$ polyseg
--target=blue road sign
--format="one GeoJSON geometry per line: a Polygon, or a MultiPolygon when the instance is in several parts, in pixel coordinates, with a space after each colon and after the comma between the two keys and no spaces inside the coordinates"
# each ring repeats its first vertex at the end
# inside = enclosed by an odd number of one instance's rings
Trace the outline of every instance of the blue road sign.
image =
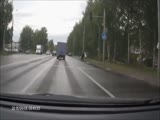
{"type": "Polygon", "coordinates": [[[102,33],[102,39],[105,40],[107,39],[107,37],[106,33],[102,33]]]}

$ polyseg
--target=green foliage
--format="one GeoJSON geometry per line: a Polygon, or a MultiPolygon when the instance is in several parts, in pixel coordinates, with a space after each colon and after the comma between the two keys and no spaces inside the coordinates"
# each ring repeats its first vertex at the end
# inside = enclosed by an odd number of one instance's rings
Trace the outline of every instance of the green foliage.
{"type": "MultiPolygon", "coordinates": [[[[6,36],[7,36],[6,40],[7,39],[6,43],[10,42],[12,36],[9,35],[8,37],[8,35],[10,31],[10,29],[7,29],[9,23],[10,23],[12,19],[12,15],[13,7],[11,3],[11,2],[8,1],[10,0],[0,0],[0,50],[2,50],[3,44],[4,30],[6,29],[5,37],[6,36]]],[[[11,32],[13,32],[12,30],[11,32]]]]}
{"type": "Polygon", "coordinates": [[[25,26],[22,31],[20,35],[20,46],[23,51],[30,50],[33,48],[33,32],[32,28],[28,27],[30,26],[25,26]]]}
{"type": "Polygon", "coordinates": [[[12,37],[12,31],[13,33],[12,28],[9,28],[7,29],[5,35],[6,33],[5,40],[5,44],[7,44],[11,43],[12,37]]]}
{"type": "Polygon", "coordinates": [[[33,41],[34,47],[33,45],[34,51],[36,49],[36,45],[39,44],[43,45],[44,49],[45,52],[48,48],[48,36],[47,29],[44,27],[42,27],[41,30],[39,30],[37,29],[34,33],[33,37],[33,41]]]}
{"type": "Polygon", "coordinates": [[[41,30],[35,30],[35,32],[33,31],[31,27],[27,26],[25,26],[22,31],[20,35],[20,46],[23,51],[30,50],[35,51],[36,49],[36,45],[39,44],[43,45],[44,49],[45,52],[48,48],[48,38],[47,29],[44,27],[41,28],[41,30]]]}
{"type": "Polygon", "coordinates": [[[54,45],[53,40],[50,40],[48,43],[48,49],[52,52],[54,49],[54,45]]]}
{"type": "MultiPolygon", "coordinates": [[[[106,13],[106,26],[108,30],[107,34],[107,38],[106,47],[108,43],[109,44],[108,46],[110,50],[110,53],[111,59],[116,59],[122,61],[127,61],[128,49],[128,34],[130,34],[130,46],[134,46],[134,48],[140,48],[140,43],[139,30],[141,30],[142,47],[143,50],[148,52],[144,53],[143,52],[144,56],[152,55],[153,53],[153,47],[156,45],[157,41],[157,6],[156,0],[87,0],[87,4],[82,20],[78,23],[76,23],[73,29],[68,38],[68,47],[70,52],[74,52],[77,56],[81,51],[82,53],[83,43],[83,28],[84,24],[86,26],[85,35],[85,51],[87,51],[91,57],[96,56],[98,56],[98,52],[97,50],[98,46],[99,34],[98,29],[100,28],[102,34],[103,28],[102,24],[103,20],[102,18],[104,9],[105,9],[106,13]],[[92,13],[92,21],[89,20],[91,11],[92,13]],[[102,17],[95,17],[96,16],[102,16],[102,17]],[[154,38],[154,33],[156,37],[154,38]]],[[[100,40],[100,49],[101,53],[99,54],[102,54],[102,40],[100,40]]],[[[135,57],[130,56],[132,57],[130,58],[134,60],[130,60],[135,62],[135,57]]],[[[106,48],[106,57],[107,55],[107,46],[106,48]]]]}

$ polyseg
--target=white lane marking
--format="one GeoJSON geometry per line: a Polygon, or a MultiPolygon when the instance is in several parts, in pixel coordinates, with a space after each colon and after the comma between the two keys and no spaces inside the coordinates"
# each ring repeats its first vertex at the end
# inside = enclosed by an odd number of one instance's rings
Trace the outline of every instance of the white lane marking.
{"type": "Polygon", "coordinates": [[[46,57],[39,57],[41,58],[32,59],[20,61],[8,64],[4,65],[1,65],[0,68],[2,68],[12,65],[17,65],[18,64],[30,62],[36,60],[44,58],[48,58],[46,57]]]}
{"type": "Polygon", "coordinates": [[[95,81],[97,80],[95,80],[89,75],[81,69],[79,68],[80,71],[85,75],[94,83],[106,93],[110,96],[110,97],[115,98],[115,96],[101,85],[97,82],[95,81]]]}
{"type": "Polygon", "coordinates": [[[23,89],[22,88],[22,93],[25,93],[32,85],[32,84],[38,80],[40,80],[38,78],[46,71],[48,70],[46,69],[50,68],[48,67],[52,65],[48,64],[50,65],[46,66],[37,74],[36,75],[28,85],[23,89]]]}

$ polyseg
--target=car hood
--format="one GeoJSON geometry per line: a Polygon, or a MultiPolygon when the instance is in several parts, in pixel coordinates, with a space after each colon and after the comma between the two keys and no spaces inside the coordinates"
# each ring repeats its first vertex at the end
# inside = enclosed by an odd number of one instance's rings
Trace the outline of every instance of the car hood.
{"type": "Polygon", "coordinates": [[[50,94],[31,94],[27,95],[15,94],[0,94],[0,99],[3,100],[19,101],[24,102],[28,101],[33,102],[43,102],[59,104],[80,104],[81,102],[81,105],[90,105],[111,106],[130,106],[145,105],[158,104],[160,103],[160,99],[156,98],[158,99],[131,99],[127,98],[127,99],[122,98],[118,98],[100,97],[96,97],[98,96],[93,97],[75,96],[60,95],[50,94]]]}

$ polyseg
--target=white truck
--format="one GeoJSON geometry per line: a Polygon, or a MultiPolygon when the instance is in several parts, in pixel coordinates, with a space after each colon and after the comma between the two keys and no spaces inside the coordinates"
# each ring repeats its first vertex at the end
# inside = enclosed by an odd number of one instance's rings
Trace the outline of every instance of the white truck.
{"type": "Polygon", "coordinates": [[[41,54],[42,56],[43,50],[43,45],[39,45],[41,44],[37,45],[36,46],[36,54],[41,54]]]}

